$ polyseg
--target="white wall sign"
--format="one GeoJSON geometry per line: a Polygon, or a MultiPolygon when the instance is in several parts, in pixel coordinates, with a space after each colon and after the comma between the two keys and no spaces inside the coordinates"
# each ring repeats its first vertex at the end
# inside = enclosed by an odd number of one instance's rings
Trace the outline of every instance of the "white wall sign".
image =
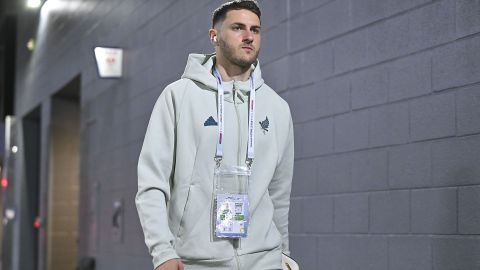
{"type": "Polygon", "coordinates": [[[118,78],[122,77],[123,49],[116,48],[96,47],[94,50],[95,55],[99,74],[101,78],[118,78]]]}

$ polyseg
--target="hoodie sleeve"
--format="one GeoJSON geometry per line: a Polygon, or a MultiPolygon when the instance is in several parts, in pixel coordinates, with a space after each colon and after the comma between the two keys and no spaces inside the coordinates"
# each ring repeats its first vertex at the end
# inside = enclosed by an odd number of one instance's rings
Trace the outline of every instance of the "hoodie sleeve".
{"type": "Polygon", "coordinates": [[[284,140],[282,146],[283,152],[278,163],[272,180],[269,186],[269,193],[274,205],[274,214],[273,216],[274,222],[282,237],[282,245],[283,253],[290,255],[289,245],[288,220],[291,188],[293,173],[294,150],[293,123],[289,112],[289,121],[287,135],[283,138],[284,140]]]}
{"type": "Polygon", "coordinates": [[[175,109],[173,96],[171,91],[167,87],[162,93],[155,104],[147,129],[138,163],[138,190],[135,201],[141,224],[144,233],[145,241],[149,251],[153,258],[153,263],[155,268],[166,261],[175,258],[179,258],[174,248],[174,238],[169,228],[166,203],[170,200],[170,186],[174,170],[175,146],[175,109]]]}

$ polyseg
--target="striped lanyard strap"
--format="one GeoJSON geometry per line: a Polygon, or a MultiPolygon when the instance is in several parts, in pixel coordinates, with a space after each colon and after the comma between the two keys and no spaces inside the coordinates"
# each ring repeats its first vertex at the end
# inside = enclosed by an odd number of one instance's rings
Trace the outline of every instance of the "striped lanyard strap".
{"type": "MultiPolygon", "coordinates": [[[[218,123],[218,140],[217,142],[215,159],[218,167],[219,166],[223,157],[224,129],[224,93],[223,82],[219,73],[215,67],[213,70],[215,76],[217,80],[217,88],[218,92],[217,97],[218,105],[217,109],[218,123]]],[[[249,100],[249,107],[248,130],[247,154],[246,163],[249,168],[253,162],[254,156],[254,132],[255,110],[255,85],[254,81],[253,72],[250,76],[250,87],[251,85],[249,100]]]]}

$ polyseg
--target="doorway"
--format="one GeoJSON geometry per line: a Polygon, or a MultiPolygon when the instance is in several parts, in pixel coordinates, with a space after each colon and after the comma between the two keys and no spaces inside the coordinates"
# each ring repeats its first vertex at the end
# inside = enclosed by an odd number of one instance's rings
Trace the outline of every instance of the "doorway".
{"type": "Polygon", "coordinates": [[[40,107],[37,107],[25,116],[22,121],[23,139],[25,150],[24,160],[25,164],[25,183],[24,196],[22,196],[21,227],[22,234],[20,234],[20,254],[22,254],[22,259],[18,261],[20,269],[31,270],[37,270],[38,260],[39,228],[34,226],[36,220],[39,215],[40,205],[40,128],[41,126],[40,107]]]}
{"type": "Polygon", "coordinates": [[[54,270],[75,269],[77,264],[78,244],[79,205],[80,173],[80,80],[78,76],[52,97],[51,106],[51,115],[49,131],[49,167],[48,210],[47,239],[47,269],[54,270]]]}

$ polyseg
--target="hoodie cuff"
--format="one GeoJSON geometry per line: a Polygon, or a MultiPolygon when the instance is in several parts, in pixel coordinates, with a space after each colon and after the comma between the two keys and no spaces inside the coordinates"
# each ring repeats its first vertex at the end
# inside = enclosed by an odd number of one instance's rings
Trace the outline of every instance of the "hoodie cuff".
{"type": "Polygon", "coordinates": [[[173,259],[181,259],[173,249],[159,253],[153,257],[153,261],[154,269],[155,269],[162,264],[167,261],[173,259]]]}

